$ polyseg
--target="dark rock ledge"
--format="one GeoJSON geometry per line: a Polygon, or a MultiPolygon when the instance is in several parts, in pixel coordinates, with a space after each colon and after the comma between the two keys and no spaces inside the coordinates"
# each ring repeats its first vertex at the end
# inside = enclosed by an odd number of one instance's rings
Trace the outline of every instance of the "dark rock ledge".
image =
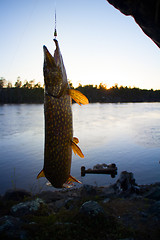
{"type": "Polygon", "coordinates": [[[160,47],[160,0],[120,0],[122,1],[116,0],[107,0],[107,1],[124,14],[128,16],[129,15],[130,15],[134,18],[136,23],[140,26],[143,32],[151,38],[158,47],[160,47]]]}
{"type": "Polygon", "coordinates": [[[0,239],[86,239],[142,239],[160,239],[160,183],[148,185],[137,185],[135,180],[133,174],[125,171],[121,173],[120,177],[115,184],[105,187],[96,187],[88,185],[83,185],[80,189],[75,188],[61,191],[44,191],[33,196],[28,192],[24,190],[9,190],[0,199],[0,239]]]}

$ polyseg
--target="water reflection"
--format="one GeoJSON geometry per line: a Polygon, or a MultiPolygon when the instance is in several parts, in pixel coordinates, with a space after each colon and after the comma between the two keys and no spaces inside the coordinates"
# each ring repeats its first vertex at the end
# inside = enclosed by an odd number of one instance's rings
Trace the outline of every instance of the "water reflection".
{"type": "Polygon", "coordinates": [[[134,136],[133,137],[138,145],[143,145],[141,146],[152,148],[156,148],[160,147],[160,128],[159,123],[160,115],[159,118],[155,119],[153,118],[152,122],[149,121],[152,119],[147,119],[149,120],[145,122],[145,124],[140,123],[135,125],[133,125],[134,136]]]}
{"type": "MultiPolygon", "coordinates": [[[[160,181],[160,166],[159,162],[160,158],[160,103],[140,103],[118,104],[97,104],[84,105],[82,109],[78,104],[73,104],[74,136],[78,137],[80,141],[79,145],[85,155],[85,159],[80,159],[73,154],[72,167],[72,175],[86,184],[106,185],[116,181],[121,171],[125,170],[134,172],[134,175],[138,183],[148,183],[160,181]],[[91,169],[95,164],[104,164],[115,163],[118,168],[118,173],[114,180],[110,176],[104,175],[86,175],[84,179],[81,176],[81,165],[91,169]]],[[[34,191],[40,191],[42,187],[44,188],[46,180],[44,179],[36,180],[37,173],[43,166],[44,142],[44,122],[43,105],[29,105],[25,104],[17,105],[4,105],[0,106],[0,170],[0,180],[1,184],[0,193],[2,193],[9,188],[13,188],[13,176],[16,176],[16,188],[23,188],[34,191]]]]}
{"type": "MultiPolygon", "coordinates": [[[[134,172],[136,178],[139,183],[150,183],[156,181],[160,181],[160,174],[159,155],[160,151],[159,144],[159,134],[160,122],[157,120],[160,112],[160,103],[128,103],[123,104],[92,104],[83,107],[84,109],[83,114],[78,110],[76,105],[74,105],[74,129],[75,135],[79,137],[81,146],[86,158],[79,163],[79,160],[75,157],[73,157],[73,170],[78,174],[75,167],[79,166],[79,169],[83,164],[87,168],[92,168],[95,164],[100,163],[100,164],[104,163],[108,164],[113,162],[117,165],[119,170],[118,173],[125,170],[134,172]],[[152,138],[149,138],[150,134],[149,130],[155,128],[155,136],[152,134],[156,140],[156,145],[152,138]],[[148,143],[152,148],[152,149],[148,147],[148,143]],[[147,139],[146,133],[149,135],[147,139]],[[149,128],[148,132],[145,131],[149,128]],[[147,124],[145,123],[147,118],[147,124]]],[[[88,175],[86,179],[80,179],[85,183],[94,184],[95,180],[97,185],[105,185],[109,183],[113,183],[113,180],[106,176],[96,176],[96,178],[88,175]]]]}

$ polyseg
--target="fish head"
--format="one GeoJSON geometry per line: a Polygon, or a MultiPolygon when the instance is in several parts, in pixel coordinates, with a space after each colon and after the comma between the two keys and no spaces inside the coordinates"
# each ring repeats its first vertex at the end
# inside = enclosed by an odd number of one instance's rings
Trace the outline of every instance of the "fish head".
{"type": "Polygon", "coordinates": [[[68,88],[68,84],[66,72],[63,61],[58,42],[55,38],[54,40],[56,47],[56,49],[54,53],[54,56],[51,55],[46,46],[43,46],[44,54],[44,65],[43,70],[44,76],[45,90],[47,93],[56,97],[60,95],[63,90],[64,92],[64,88],[68,88]]]}

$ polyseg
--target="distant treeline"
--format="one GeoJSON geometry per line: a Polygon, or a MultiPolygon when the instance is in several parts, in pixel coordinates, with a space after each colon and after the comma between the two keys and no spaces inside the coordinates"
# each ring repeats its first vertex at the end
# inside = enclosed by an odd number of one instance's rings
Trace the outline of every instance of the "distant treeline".
{"type": "Polygon", "coordinates": [[[42,88],[36,88],[32,89],[24,88],[1,88],[0,91],[0,104],[9,103],[43,103],[44,95],[44,89],[42,88]]]}
{"type": "Polygon", "coordinates": [[[125,87],[116,85],[108,89],[106,89],[105,85],[101,84],[97,87],[98,86],[88,85],[83,87],[81,86],[80,86],[76,89],[78,90],[88,97],[89,101],[92,102],[108,103],[127,102],[160,102],[160,90],[152,90],[154,89],[149,90],[136,88],[125,87]]]}
{"type": "MultiPolygon", "coordinates": [[[[124,87],[123,86],[119,87],[116,85],[110,88],[111,89],[106,89],[105,85],[101,84],[98,86],[88,85],[84,86],[80,85],[76,88],[75,89],[80,91],[81,92],[88,98],[90,103],[100,102],[101,103],[107,103],[128,102],[160,102],[160,90],[148,90],[136,88],[124,87]]],[[[26,88],[28,87],[0,88],[0,104],[9,103],[43,103],[44,95],[44,90],[42,87],[38,86],[39,87],[26,88]]],[[[70,84],[72,89],[73,88],[72,84],[70,84]]]]}

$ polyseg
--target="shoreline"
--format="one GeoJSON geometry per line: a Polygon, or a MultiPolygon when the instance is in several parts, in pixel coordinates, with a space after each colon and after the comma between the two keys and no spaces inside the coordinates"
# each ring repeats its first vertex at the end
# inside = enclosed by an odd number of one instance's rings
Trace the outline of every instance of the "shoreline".
{"type": "MultiPolygon", "coordinates": [[[[95,87],[92,85],[88,85],[86,86],[80,86],[74,89],[79,91],[87,97],[90,103],[97,103],[95,102],[104,103],[116,103],[125,102],[123,103],[130,102],[160,102],[160,90],[155,90],[151,89],[149,90],[145,89],[122,87],[114,86],[110,89],[106,89],[106,87],[102,85],[95,87]]],[[[0,102],[1,104],[10,103],[43,103],[44,101],[44,89],[42,88],[32,88],[17,87],[13,88],[0,88],[0,102]]]]}
{"type": "MultiPolygon", "coordinates": [[[[160,103],[160,99],[158,102],[158,100],[156,101],[110,101],[106,102],[100,101],[93,102],[89,102],[89,104],[97,104],[95,103],[100,104],[119,104],[134,103],[160,103]]],[[[31,104],[38,105],[42,105],[45,103],[41,102],[0,102],[0,106],[5,105],[33,105],[31,104]]],[[[72,104],[76,104],[74,101],[72,104]]]]}
{"type": "Polygon", "coordinates": [[[113,239],[117,240],[124,239],[128,239],[137,240],[135,239],[155,240],[160,239],[160,182],[147,185],[138,185],[132,173],[124,171],[120,175],[119,179],[113,184],[103,187],[99,187],[88,185],[84,185],[79,188],[75,188],[58,191],[42,191],[41,193],[33,195],[25,190],[9,190],[1,197],[0,214],[0,235],[1,239],[52,239],[53,235],[58,237],[56,239],[81,239],[113,239]],[[95,228],[100,231],[99,233],[94,231],[95,228]]]}

